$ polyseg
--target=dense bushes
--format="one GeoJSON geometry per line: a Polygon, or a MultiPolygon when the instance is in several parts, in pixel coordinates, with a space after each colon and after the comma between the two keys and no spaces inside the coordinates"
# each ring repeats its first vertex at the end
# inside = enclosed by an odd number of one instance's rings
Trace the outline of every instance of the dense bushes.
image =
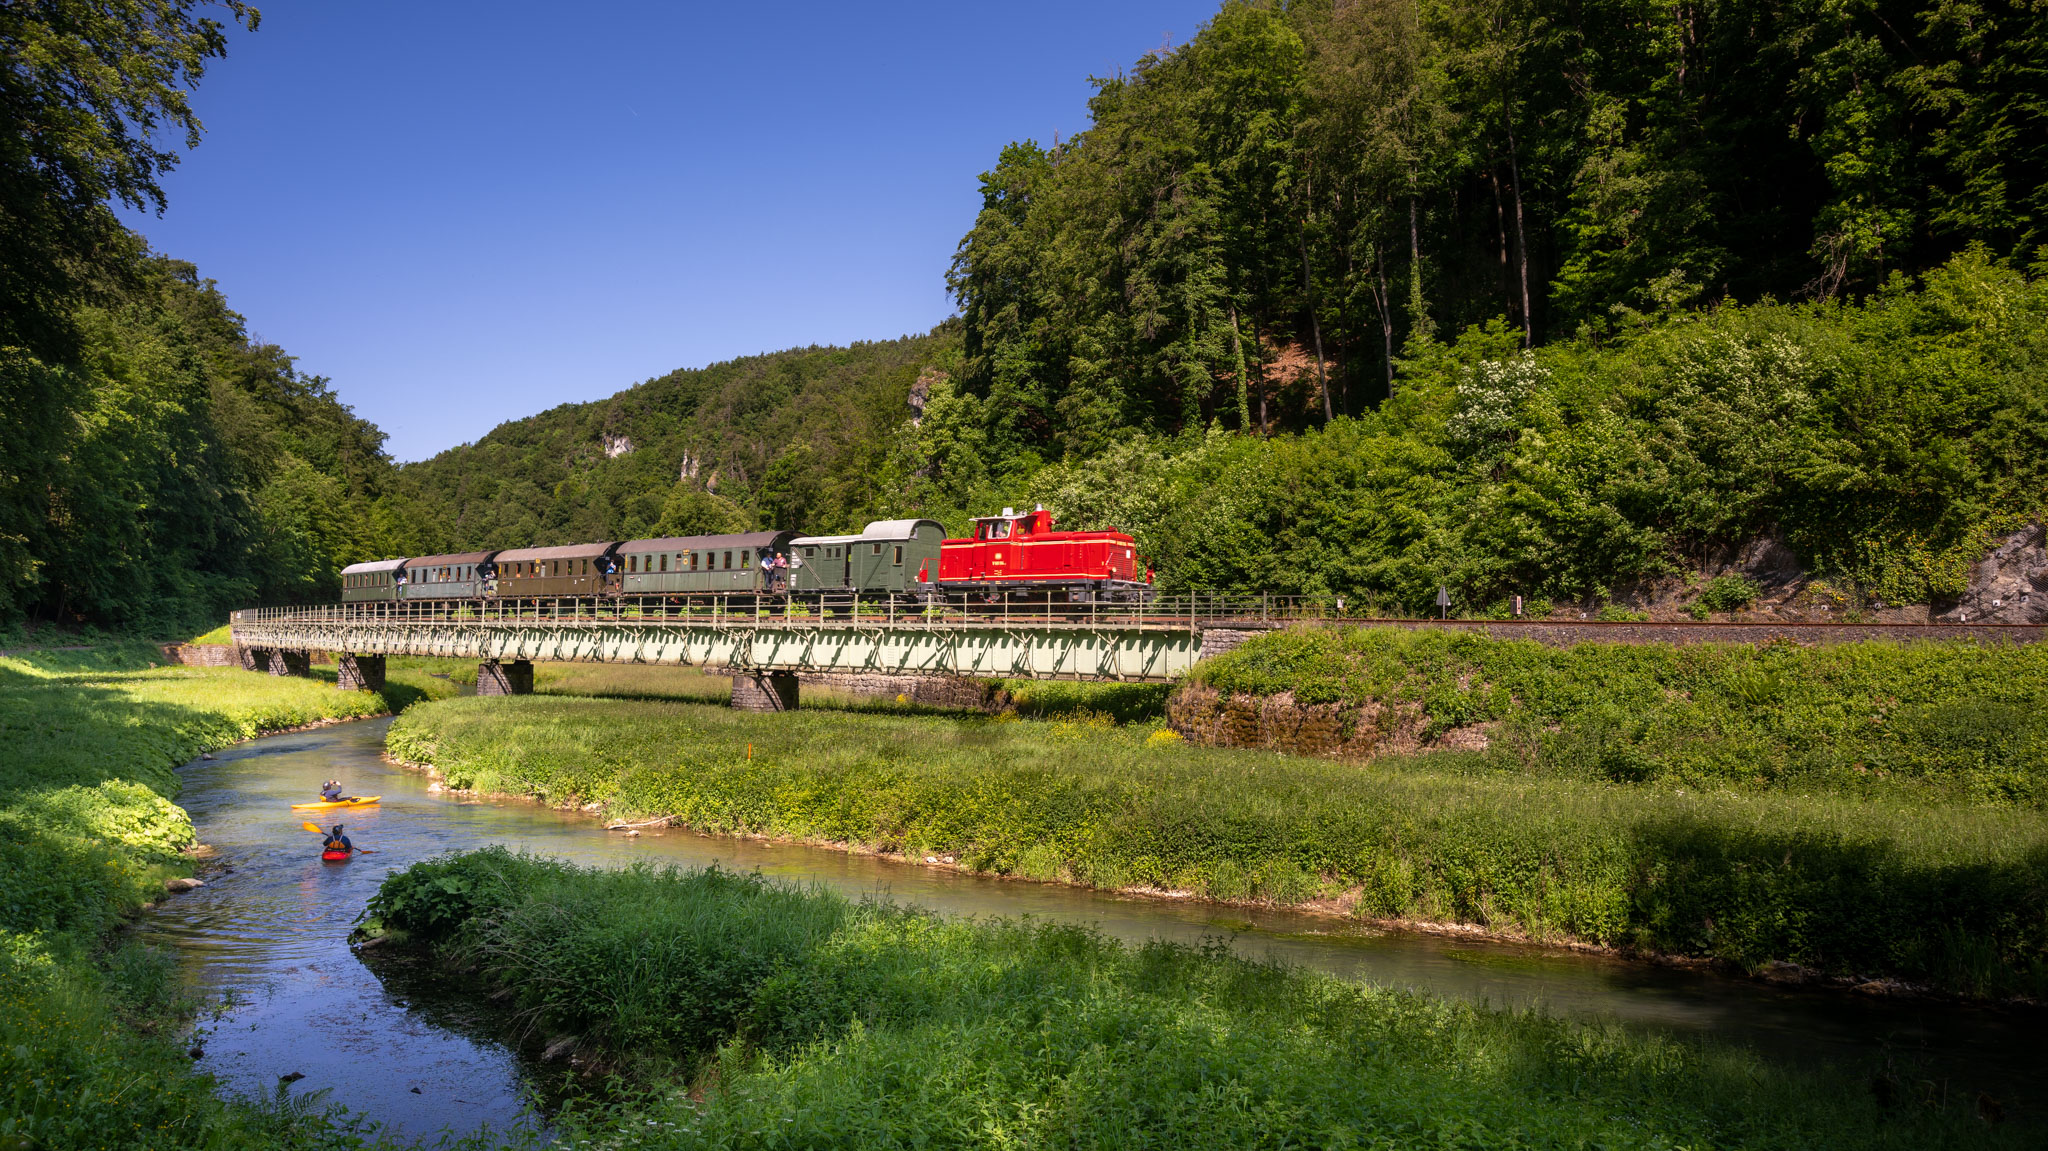
{"type": "Polygon", "coordinates": [[[1359,766],[1163,743],[1099,717],[1047,723],[797,713],[763,717],[686,704],[529,698],[447,701],[409,711],[392,726],[389,747],[398,758],[436,766],[453,786],[532,794],[558,804],[602,803],[614,815],[667,814],[703,831],[763,834],[955,858],[971,869],[1110,887],[1151,886],[1234,900],[1328,901],[1361,915],[1475,922],[1498,930],[1708,955],[1748,966],[1782,959],[1841,974],[1892,974],[1985,995],[2048,993],[2048,822],[2032,811],[1927,806],[1890,799],[1741,794],[1494,773],[1481,756],[1453,754],[1359,766]]]}
{"type": "Polygon", "coordinates": [[[1406,707],[1419,710],[1429,735],[1473,723],[1494,725],[1491,765],[1508,770],[1622,782],[1656,781],[1741,790],[1832,790],[1854,795],[1885,793],[2048,807],[2048,647],[1950,642],[1738,645],[1582,644],[1567,649],[1470,633],[1344,628],[1294,629],[1264,635],[1197,667],[1193,679],[1221,691],[1266,695],[1290,692],[1299,703],[1384,704],[1378,722],[1391,723],[1406,707]]]}
{"type": "MultiPolygon", "coordinates": [[[[1167,589],[1346,594],[1362,605],[1421,615],[1442,583],[1460,612],[1483,613],[1513,595],[1596,601],[1637,580],[1696,571],[1756,537],[1779,532],[1803,562],[1867,602],[1916,603],[1957,595],[1992,538],[2040,514],[2047,480],[2048,276],[2033,279],[1967,255],[1931,275],[1924,290],[1897,290],[1858,306],[1764,304],[1673,318],[1618,342],[1558,343],[1524,354],[1501,329],[1476,330],[1405,363],[1396,398],[1358,417],[1271,439],[1220,433],[1121,441],[1091,459],[1075,459],[958,497],[975,504],[1041,499],[1070,527],[1118,526],[1134,533],[1167,589]]],[[[1722,584],[1710,610],[1730,610],[1738,589],[1722,584]]],[[[919,435],[958,439],[931,416],[919,435]]]]}
{"type": "Polygon", "coordinates": [[[145,647],[0,659],[0,804],[0,1145],[40,1149],[325,1146],[356,1138],[345,1123],[290,1109],[273,1114],[215,1099],[210,1081],[193,1075],[178,1039],[190,1015],[168,961],[134,944],[106,948],[107,932],[123,915],[162,895],[164,879],[192,869],[181,849],[193,843],[193,825],[172,800],[178,789],[174,765],[262,731],[333,717],[374,714],[427,693],[427,686],[394,683],[386,697],[334,690],[331,684],[223,670],[144,667],[145,647]]]}
{"type": "Polygon", "coordinates": [[[400,927],[514,1003],[545,1038],[568,1037],[601,1065],[697,1071],[689,1092],[663,1076],[640,1099],[574,1106],[556,1121],[565,1141],[627,1139],[649,1147],[1117,1146],[1122,1147],[1372,1146],[1925,1147],[1996,1145],[1999,1138],[1958,1108],[1880,1112],[1858,1086],[1786,1073],[1743,1056],[1525,1014],[1493,1012],[1237,960],[1218,947],[1123,946],[1083,929],[1046,924],[954,921],[717,871],[586,870],[493,849],[426,863],[391,877],[371,905],[369,930],[400,927]]]}

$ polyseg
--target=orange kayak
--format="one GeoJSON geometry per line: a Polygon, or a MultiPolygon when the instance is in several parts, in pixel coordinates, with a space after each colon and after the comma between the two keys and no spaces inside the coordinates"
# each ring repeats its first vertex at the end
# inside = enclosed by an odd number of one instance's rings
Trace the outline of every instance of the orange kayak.
{"type": "Polygon", "coordinates": [[[347,851],[335,850],[324,850],[322,854],[322,860],[331,862],[340,861],[346,861],[351,858],[351,854],[347,851]]]}
{"type": "Polygon", "coordinates": [[[325,801],[291,805],[293,810],[327,810],[377,804],[382,796],[366,796],[334,801],[325,801]]]}

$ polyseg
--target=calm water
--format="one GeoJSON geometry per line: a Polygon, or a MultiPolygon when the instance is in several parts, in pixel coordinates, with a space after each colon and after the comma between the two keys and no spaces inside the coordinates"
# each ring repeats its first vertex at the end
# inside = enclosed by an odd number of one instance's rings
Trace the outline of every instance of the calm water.
{"type": "Polygon", "coordinates": [[[496,843],[587,863],[615,865],[637,860],[746,869],[963,915],[1022,916],[1088,923],[1124,940],[1234,937],[1236,949],[1375,983],[1747,1045],[1774,1057],[1874,1067],[1889,1054],[1962,1092],[1984,1090],[2036,1114],[2048,1072],[2048,1045],[2038,1041],[2048,1012],[1964,1007],[1786,988],[1541,949],[1353,929],[1320,917],[1120,897],[1053,886],[974,877],[817,849],[721,839],[676,830],[631,837],[602,831],[592,819],[517,801],[468,800],[429,792],[424,777],[381,760],[386,719],[261,739],[184,767],[182,802],[227,871],[147,917],[144,928],[181,953],[194,985],[229,1001],[204,1043],[202,1066],[240,1093],[269,1095],[286,1073],[302,1073],[292,1091],[330,1090],[329,1098],[414,1134],[521,1123],[528,1074],[549,1075],[501,1042],[477,1005],[432,980],[396,974],[388,985],[345,945],[353,921],[388,870],[446,851],[496,843]],[[311,798],[326,778],[339,778],[352,793],[384,795],[383,803],[343,816],[354,842],[376,852],[345,864],[325,864],[290,804],[311,798]]]}

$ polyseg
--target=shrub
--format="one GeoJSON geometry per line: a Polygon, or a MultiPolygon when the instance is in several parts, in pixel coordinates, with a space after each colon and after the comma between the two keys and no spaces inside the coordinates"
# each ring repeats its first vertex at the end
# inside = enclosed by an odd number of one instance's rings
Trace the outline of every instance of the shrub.
{"type": "Polygon", "coordinates": [[[1744,576],[1732,574],[1724,574],[1711,580],[1694,601],[1708,612],[1734,612],[1750,606],[1760,597],[1761,590],[1756,583],[1744,576]]]}

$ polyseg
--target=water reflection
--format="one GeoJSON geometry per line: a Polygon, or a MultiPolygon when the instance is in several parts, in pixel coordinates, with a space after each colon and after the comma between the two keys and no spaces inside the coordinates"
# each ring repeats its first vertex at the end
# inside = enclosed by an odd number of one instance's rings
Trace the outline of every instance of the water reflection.
{"type": "Polygon", "coordinates": [[[429,792],[426,779],[381,760],[386,722],[379,719],[260,740],[185,767],[183,803],[227,870],[148,917],[144,928],[182,953],[194,984],[233,1000],[205,1044],[203,1066],[240,1092],[268,1095],[282,1074],[300,1072],[299,1090],[331,1088],[333,1099],[414,1134],[520,1122],[525,1100],[520,1056],[496,1038],[483,1006],[444,992],[448,983],[380,963],[394,977],[387,987],[344,944],[352,923],[385,873],[435,853],[496,843],[586,863],[618,865],[637,860],[738,868],[968,916],[1030,916],[1089,924],[1125,940],[1232,937],[1239,952],[1396,987],[1748,1045],[1787,1059],[1875,1066],[1890,1052],[1965,1086],[2025,1105],[2048,1079],[2048,1048],[2034,1041],[2048,1012],[1979,1008],[1778,987],[1588,955],[1452,938],[1375,931],[1303,914],[1143,899],[959,874],[839,852],[669,831],[630,836],[604,832],[589,818],[518,801],[467,800],[429,792]],[[290,804],[312,796],[328,777],[359,793],[382,793],[383,804],[339,815],[357,844],[376,852],[346,864],[326,864],[290,804]]]}

